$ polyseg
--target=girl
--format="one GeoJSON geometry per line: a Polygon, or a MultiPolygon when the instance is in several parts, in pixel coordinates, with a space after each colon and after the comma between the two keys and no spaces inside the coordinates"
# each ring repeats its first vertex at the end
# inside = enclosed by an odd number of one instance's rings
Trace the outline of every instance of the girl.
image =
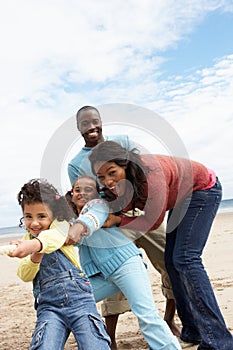
{"type": "Polygon", "coordinates": [[[163,220],[165,213],[169,210],[165,256],[166,266],[172,285],[177,307],[178,314],[182,322],[183,327],[181,337],[184,342],[199,344],[198,350],[210,349],[215,350],[233,350],[233,338],[226,326],[215,298],[213,290],[201,260],[201,256],[210,231],[211,226],[221,200],[222,192],[221,185],[214,172],[199,163],[185,159],[159,155],[140,155],[135,151],[128,151],[115,142],[107,141],[96,146],[89,157],[93,171],[101,182],[115,199],[112,203],[115,211],[122,211],[120,216],[111,215],[108,221],[108,227],[115,223],[121,227],[142,230],[146,232],[157,228],[163,220]],[[124,212],[132,210],[135,214],[139,208],[144,215],[131,217],[124,216],[124,212]]]}
{"type": "MultiPolygon", "coordinates": [[[[85,226],[80,228],[85,235],[91,222],[95,225],[97,230],[91,235],[84,237],[79,245],[80,262],[92,285],[96,302],[100,301],[107,297],[122,291],[128,300],[132,311],[137,317],[141,331],[151,350],[155,350],[164,349],[164,350],[181,349],[177,340],[166,323],[159,315],[154,302],[149,279],[147,272],[142,260],[140,250],[125,236],[115,227],[107,229],[97,228],[97,226],[101,227],[104,221],[101,218],[102,207],[106,205],[102,199],[92,200],[98,197],[98,185],[93,177],[83,176],[77,179],[73,185],[72,192],[68,192],[66,196],[72,203],[75,212],[78,218],[77,222],[85,226]]],[[[79,229],[76,223],[73,227],[73,232],[69,233],[68,243],[77,241],[75,237],[79,229]]]]}
{"type": "Polygon", "coordinates": [[[80,268],[77,260],[77,256],[73,246],[63,246],[69,229],[68,219],[73,215],[64,197],[60,196],[55,188],[44,180],[34,179],[24,185],[18,195],[18,201],[22,208],[24,221],[28,232],[22,241],[14,242],[18,246],[9,256],[14,257],[25,257],[21,260],[18,270],[18,275],[24,282],[33,281],[33,291],[35,299],[35,308],[37,312],[37,321],[30,346],[31,350],[37,349],[44,350],[52,349],[63,350],[71,330],[74,335],[79,350],[91,350],[95,349],[110,350],[109,339],[102,321],[98,313],[89,280],[80,268]]]}

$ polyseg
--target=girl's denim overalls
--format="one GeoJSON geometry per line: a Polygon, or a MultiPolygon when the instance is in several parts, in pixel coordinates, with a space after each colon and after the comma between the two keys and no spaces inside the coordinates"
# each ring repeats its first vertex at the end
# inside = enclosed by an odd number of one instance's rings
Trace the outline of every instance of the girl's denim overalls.
{"type": "Polygon", "coordinates": [[[70,333],[73,333],[78,345],[78,350],[91,350],[95,349],[102,350],[109,350],[110,339],[105,331],[105,327],[97,310],[91,286],[87,277],[82,271],[75,267],[69,259],[65,256],[61,250],[48,254],[44,254],[39,270],[33,282],[33,291],[35,299],[35,308],[37,311],[37,321],[30,347],[30,350],[40,349],[41,350],[62,350],[70,333]]]}

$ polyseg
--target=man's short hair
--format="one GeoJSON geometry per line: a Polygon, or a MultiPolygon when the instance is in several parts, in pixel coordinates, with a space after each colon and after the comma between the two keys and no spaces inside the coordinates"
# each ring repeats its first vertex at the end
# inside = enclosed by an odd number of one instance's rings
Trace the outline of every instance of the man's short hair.
{"type": "Polygon", "coordinates": [[[84,106],[82,107],[78,110],[76,114],[76,120],[78,125],[78,120],[79,116],[82,111],[91,110],[95,110],[98,114],[100,118],[100,114],[98,110],[98,109],[93,106],[84,106]]]}

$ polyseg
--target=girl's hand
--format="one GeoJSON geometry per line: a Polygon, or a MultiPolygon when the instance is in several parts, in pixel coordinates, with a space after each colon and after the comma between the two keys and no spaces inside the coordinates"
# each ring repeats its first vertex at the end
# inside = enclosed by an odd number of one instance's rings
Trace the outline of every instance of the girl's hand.
{"type": "Polygon", "coordinates": [[[21,239],[19,240],[15,240],[10,242],[10,244],[14,244],[17,245],[22,243],[24,241],[21,239]]]}
{"type": "Polygon", "coordinates": [[[13,252],[17,247],[15,240],[13,244],[13,242],[8,243],[10,244],[0,245],[0,255],[4,255],[5,254],[9,256],[10,256],[9,254],[13,252]]]}
{"type": "Polygon", "coordinates": [[[79,243],[83,237],[88,235],[87,229],[81,222],[77,222],[70,226],[67,238],[64,244],[65,245],[70,245],[79,243]]]}
{"type": "Polygon", "coordinates": [[[12,252],[8,254],[11,257],[15,257],[22,258],[27,256],[32,253],[37,252],[38,252],[42,249],[42,245],[39,239],[35,238],[31,240],[27,240],[17,241],[17,248],[12,252]]]}
{"type": "Polygon", "coordinates": [[[15,257],[13,254],[18,247],[18,245],[22,243],[23,240],[13,240],[15,241],[11,241],[9,244],[9,246],[12,245],[12,246],[16,246],[17,247],[13,250],[8,251],[7,254],[9,257],[15,257]]]}
{"type": "Polygon", "coordinates": [[[35,252],[36,253],[32,253],[31,256],[31,260],[34,264],[35,263],[39,264],[41,262],[44,255],[43,253],[39,253],[35,252]]]}
{"type": "Polygon", "coordinates": [[[108,228],[114,226],[119,226],[121,222],[121,217],[113,214],[109,214],[108,218],[107,219],[104,223],[102,227],[104,228],[108,228]]]}

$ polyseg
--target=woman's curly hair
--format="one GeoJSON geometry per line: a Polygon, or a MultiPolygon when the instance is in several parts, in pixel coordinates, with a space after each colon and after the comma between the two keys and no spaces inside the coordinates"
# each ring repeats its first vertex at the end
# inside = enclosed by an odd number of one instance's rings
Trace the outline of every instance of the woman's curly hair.
{"type": "MultiPolygon", "coordinates": [[[[60,194],[56,188],[45,179],[32,179],[23,185],[20,191],[17,196],[17,200],[23,211],[25,204],[28,205],[36,203],[42,203],[47,205],[53,214],[53,218],[59,221],[67,220],[68,222],[74,215],[74,214],[67,202],[66,198],[60,194]]],[[[22,221],[19,225],[22,226],[22,221]]]]}

